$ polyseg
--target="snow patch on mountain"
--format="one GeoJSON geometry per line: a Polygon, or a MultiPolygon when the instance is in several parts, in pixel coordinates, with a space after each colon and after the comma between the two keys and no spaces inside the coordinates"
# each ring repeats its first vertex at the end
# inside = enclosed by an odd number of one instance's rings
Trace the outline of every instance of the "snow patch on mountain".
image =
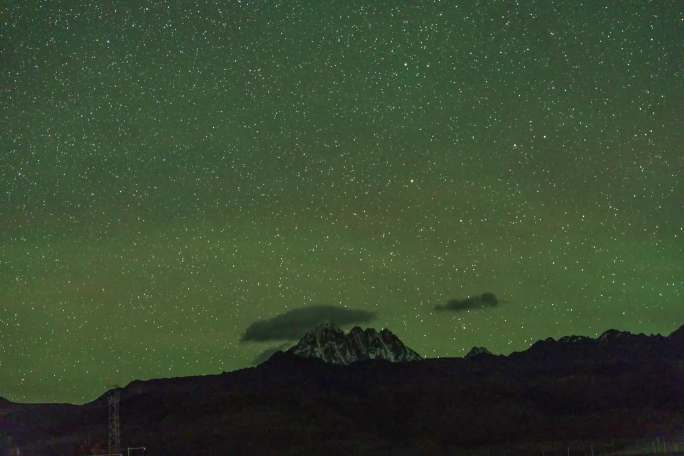
{"type": "Polygon", "coordinates": [[[403,362],[414,361],[422,359],[420,355],[404,345],[398,337],[385,328],[379,332],[372,328],[363,329],[354,326],[347,334],[335,325],[331,323],[324,323],[306,333],[296,345],[288,350],[288,352],[304,358],[317,358],[329,363],[338,364],[349,364],[359,361],[378,359],[394,362],[403,362]]]}

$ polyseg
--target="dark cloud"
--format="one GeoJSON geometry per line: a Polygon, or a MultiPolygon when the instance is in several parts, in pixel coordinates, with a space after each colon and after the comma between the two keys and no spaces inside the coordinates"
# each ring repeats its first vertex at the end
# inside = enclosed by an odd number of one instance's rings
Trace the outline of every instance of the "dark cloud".
{"type": "Polygon", "coordinates": [[[270,341],[297,340],[308,330],[313,328],[319,324],[328,321],[340,326],[370,321],[376,317],[376,313],[367,311],[348,309],[332,306],[309,306],[288,311],[272,318],[256,321],[249,326],[241,338],[241,342],[252,341],[259,342],[270,341]]]}
{"type": "Polygon", "coordinates": [[[287,342],[274,347],[271,347],[263,351],[256,356],[253,361],[253,365],[258,365],[264,362],[270,358],[273,354],[279,351],[284,351],[290,347],[291,343],[287,342]]]}
{"type": "Polygon", "coordinates": [[[459,312],[484,308],[496,307],[501,303],[496,296],[490,292],[485,292],[478,296],[470,296],[464,299],[453,299],[447,302],[446,305],[439,305],[435,307],[435,310],[442,311],[448,311],[459,312]]]}

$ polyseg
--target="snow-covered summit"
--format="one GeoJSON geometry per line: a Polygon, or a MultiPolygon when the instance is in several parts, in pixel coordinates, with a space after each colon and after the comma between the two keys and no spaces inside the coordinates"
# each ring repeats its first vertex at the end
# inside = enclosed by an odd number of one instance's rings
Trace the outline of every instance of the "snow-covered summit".
{"type": "Polygon", "coordinates": [[[402,362],[420,360],[421,356],[403,344],[400,339],[389,330],[384,329],[379,332],[372,328],[363,329],[354,326],[346,335],[342,329],[331,323],[323,323],[306,333],[296,345],[287,351],[300,357],[317,358],[329,363],[340,364],[350,364],[354,362],[373,359],[381,359],[393,362],[402,362]]]}

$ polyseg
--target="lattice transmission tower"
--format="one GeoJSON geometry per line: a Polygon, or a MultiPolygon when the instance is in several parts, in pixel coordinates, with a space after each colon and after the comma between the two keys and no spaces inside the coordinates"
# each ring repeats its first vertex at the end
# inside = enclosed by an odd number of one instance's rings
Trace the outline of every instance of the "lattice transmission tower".
{"type": "Polygon", "coordinates": [[[120,394],[118,389],[114,389],[110,394],[108,398],[109,420],[109,429],[108,452],[109,455],[116,455],[120,454],[120,432],[119,409],[120,394]]]}

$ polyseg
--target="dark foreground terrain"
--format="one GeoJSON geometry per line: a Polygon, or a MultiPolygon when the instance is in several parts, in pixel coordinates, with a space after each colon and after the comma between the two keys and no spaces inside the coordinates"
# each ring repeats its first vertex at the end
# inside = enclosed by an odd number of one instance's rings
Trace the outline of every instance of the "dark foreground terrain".
{"type": "MultiPolygon", "coordinates": [[[[566,454],[569,446],[572,454],[606,454],[619,451],[624,442],[684,440],[684,327],[667,337],[639,335],[610,331],[597,339],[574,337],[538,342],[525,351],[502,358],[484,353],[464,359],[431,359],[402,363],[369,360],[344,367],[280,352],[258,367],[219,375],[133,382],[121,390],[121,430],[123,446],[147,446],[147,455],[225,455],[470,454],[566,454]]],[[[0,454],[41,455],[81,455],[106,452],[107,428],[107,396],[85,405],[22,405],[0,401],[0,454]]]]}

